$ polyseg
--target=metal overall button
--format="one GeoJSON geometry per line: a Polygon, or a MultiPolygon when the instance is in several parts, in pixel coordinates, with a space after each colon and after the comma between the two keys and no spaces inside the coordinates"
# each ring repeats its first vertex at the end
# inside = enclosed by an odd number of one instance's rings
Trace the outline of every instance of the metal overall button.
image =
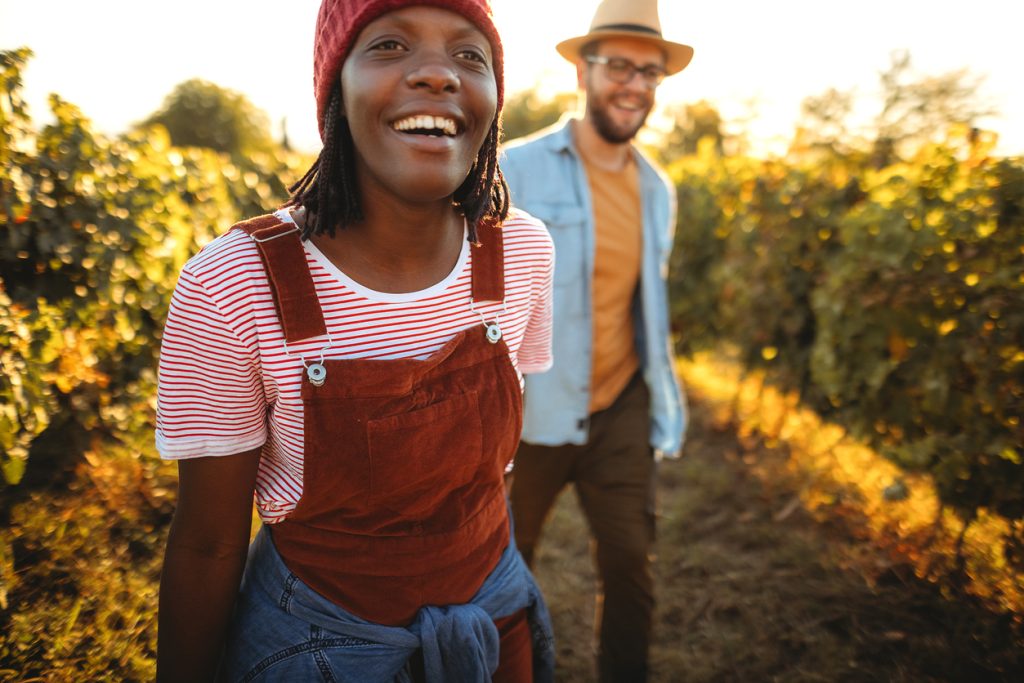
{"type": "Polygon", "coordinates": [[[312,363],[307,367],[306,372],[308,378],[311,384],[318,387],[322,386],[325,381],[327,372],[325,366],[320,363],[312,363]]]}

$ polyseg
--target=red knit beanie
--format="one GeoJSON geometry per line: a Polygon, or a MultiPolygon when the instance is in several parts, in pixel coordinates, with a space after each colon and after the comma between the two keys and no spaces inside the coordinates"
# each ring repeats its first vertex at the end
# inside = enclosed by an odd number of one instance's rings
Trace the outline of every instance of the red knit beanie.
{"type": "Polygon", "coordinates": [[[449,10],[460,14],[473,23],[489,40],[493,55],[493,64],[497,87],[497,109],[500,113],[503,102],[503,53],[500,38],[494,25],[489,0],[323,0],[318,14],[314,44],[314,89],[317,105],[318,128],[322,139],[324,135],[324,119],[331,91],[354,40],[363,28],[377,18],[389,12],[410,6],[431,6],[449,10]]]}

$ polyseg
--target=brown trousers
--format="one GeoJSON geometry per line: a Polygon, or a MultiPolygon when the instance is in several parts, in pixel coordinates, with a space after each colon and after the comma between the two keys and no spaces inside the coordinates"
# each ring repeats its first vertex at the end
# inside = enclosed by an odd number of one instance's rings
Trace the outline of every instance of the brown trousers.
{"type": "Polygon", "coordinates": [[[565,486],[572,482],[592,536],[599,579],[595,627],[597,637],[599,681],[645,682],[654,602],[652,568],[656,501],[655,497],[656,467],[648,441],[650,424],[648,390],[638,373],[609,408],[591,415],[589,441],[584,445],[543,446],[521,443],[516,456],[511,496],[516,542],[527,563],[531,565],[543,525],[556,498],[565,486]]]}

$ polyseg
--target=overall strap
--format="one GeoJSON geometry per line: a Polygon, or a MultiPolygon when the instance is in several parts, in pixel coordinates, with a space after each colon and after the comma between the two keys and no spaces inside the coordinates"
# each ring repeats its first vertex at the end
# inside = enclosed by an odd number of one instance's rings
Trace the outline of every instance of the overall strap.
{"type": "Polygon", "coordinates": [[[314,337],[326,335],[327,331],[297,225],[269,214],[238,223],[234,227],[243,230],[253,239],[259,251],[265,268],[286,343],[291,343],[314,337]]]}
{"type": "Polygon", "coordinates": [[[474,302],[489,301],[503,301],[505,294],[504,263],[503,234],[501,227],[486,220],[478,229],[478,241],[471,245],[472,253],[472,297],[474,302]]]}

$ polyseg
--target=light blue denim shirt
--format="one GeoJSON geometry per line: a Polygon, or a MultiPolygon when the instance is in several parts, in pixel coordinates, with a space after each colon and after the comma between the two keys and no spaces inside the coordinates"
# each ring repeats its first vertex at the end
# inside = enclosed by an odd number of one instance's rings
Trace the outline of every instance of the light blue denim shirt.
{"type": "MultiPolygon", "coordinates": [[[[512,203],[546,223],[555,245],[553,352],[555,364],[549,372],[526,376],[525,413],[522,440],[539,445],[583,444],[588,440],[592,333],[591,287],[594,269],[595,231],[589,187],[584,167],[574,146],[573,119],[567,117],[554,126],[506,145],[500,163],[511,190],[512,203]]],[[[643,219],[643,248],[640,283],[634,303],[637,352],[651,399],[650,445],[658,456],[677,457],[682,444],[687,419],[682,392],[676,377],[669,330],[667,264],[673,241],[675,221],[675,193],[669,181],[635,147],[633,151],[638,169],[643,219]]]]}

